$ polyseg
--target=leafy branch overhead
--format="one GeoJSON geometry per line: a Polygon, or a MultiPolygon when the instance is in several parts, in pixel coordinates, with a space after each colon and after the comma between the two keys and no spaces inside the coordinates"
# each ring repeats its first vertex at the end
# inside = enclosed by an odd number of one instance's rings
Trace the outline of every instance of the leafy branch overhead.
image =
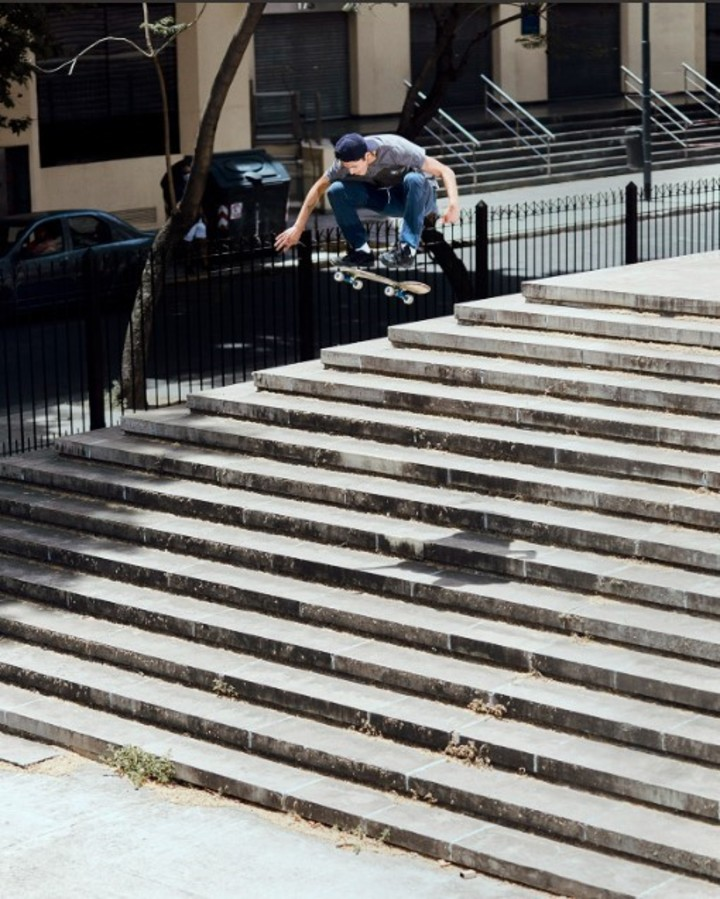
{"type": "MultiPolygon", "coordinates": [[[[25,3],[1,3],[0,8],[0,107],[10,112],[15,109],[18,102],[23,99],[23,90],[29,82],[34,71],[33,58],[49,55],[55,47],[49,31],[45,4],[25,3]]],[[[0,113],[0,128],[9,128],[15,135],[25,131],[31,123],[31,117],[0,113]]]]}
{"type": "Polygon", "coordinates": [[[108,43],[121,43],[129,46],[135,51],[149,59],[154,60],[183,32],[197,24],[208,3],[203,4],[196,17],[190,23],[176,23],[172,17],[165,17],[155,22],[150,22],[148,3],[142,3],[143,20],[139,27],[145,36],[145,47],[125,36],[107,35],[89,44],[77,53],[56,66],[49,68],[35,63],[33,69],[46,74],[54,74],[64,69],[68,69],[68,74],[73,74],[76,66],[82,57],[90,53],[101,44],[108,43]],[[152,44],[151,35],[160,38],[161,42],[157,47],[152,44]]]}

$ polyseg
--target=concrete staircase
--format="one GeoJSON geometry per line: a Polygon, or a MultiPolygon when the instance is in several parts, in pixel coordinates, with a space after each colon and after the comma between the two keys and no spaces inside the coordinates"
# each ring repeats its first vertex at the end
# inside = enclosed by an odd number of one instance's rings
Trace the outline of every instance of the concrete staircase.
{"type": "Polygon", "coordinates": [[[370,836],[516,884],[513,896],[720,897],[720,300],[716,290],[720,252],[527,283],[523,295],[459,304],[453,317],[391,327],[388,338],[324,350],[321,360],[256,373],[254,381],[190,396],[186,406],[130,415],[121,427],[61,440],[56,450],[3,460],[0,475],[0,728],[97,756],[126,743],[172,758],[181,780],[370,836]]]}
{"type": "MultiPolygon", "coordinates": [[[[634,109],[593,110],[567,114],[538,114],[538,119],[557,137],[551,146],[551,165],[497,124],[476,125],[462,122],[482,142],[469,166],[459,161],[452,147],[441,147],[428,138],[418,138],[429,154],[438,156],[454,168],[461,193],[485,192],[517,186],[548,183],[621,174],[632,171],[628,168],[625,132],[630,127],[640,127],[640,114],[634,109]]],[[[680,104],[683,110],[695,123],[684,136],[688,144],[684,148],[658,127],[652,129],[652,164],[656,170],[716,162],[720,157],[720,122],[709,118],[707,113],[700,105],[680,104]]],[[[467,157],[467,151],[457,146],[456,151],[467,157]]]]}

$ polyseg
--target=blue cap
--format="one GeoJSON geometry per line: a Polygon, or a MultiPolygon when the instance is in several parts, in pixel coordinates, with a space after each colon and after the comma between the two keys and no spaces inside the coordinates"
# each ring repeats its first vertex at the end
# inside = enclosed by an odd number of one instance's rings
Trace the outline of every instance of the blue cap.
{"type": "Polygon", "coordinates": [[[343,162],[352,162],[363,158],[368,151],[368,147],[366,141],[360,134],[354,133],[349,133],[339,138],[335,145],[335,154],[336,158],[343,162]]]}

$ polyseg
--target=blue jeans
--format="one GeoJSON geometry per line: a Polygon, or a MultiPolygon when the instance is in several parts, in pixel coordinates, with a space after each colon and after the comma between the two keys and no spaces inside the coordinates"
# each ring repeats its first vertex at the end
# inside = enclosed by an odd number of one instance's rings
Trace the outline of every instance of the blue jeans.
{"type": "Polygon", "coordinates": [[[357,213],[360,207],[391,217],[403,217],[399,240],[416,248],[419,246],[425,216],[436,211],[436,195],[435,182],[418,172],[409,172],[401,183],[391,188],[379,188],[361,181],[342,180],[333,182],[326,193],[338,225],[352,250],[357,249],[367,241],[367,232],[357,213]]]}

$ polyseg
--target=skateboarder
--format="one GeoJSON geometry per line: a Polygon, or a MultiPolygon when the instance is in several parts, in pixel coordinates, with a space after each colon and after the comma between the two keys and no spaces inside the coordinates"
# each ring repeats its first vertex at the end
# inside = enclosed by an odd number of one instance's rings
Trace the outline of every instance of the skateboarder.
{"type": "Polygon", "coordinates": [[[406,268],[413,265],[426,215],[437,212],[437,178],[441,179],[447,194],[448,206],[440,222],[455,223],[460,219],[456,178],[451,168],[435,158],[427,156],[423,148],[395,134],[383,134],[365,137],[354,132],[341,137],[335,145],[335,162],[313,185],[307,193],[295,223],[276,237],[275,248],[280,251],[287,250],[299,241],[312,211],[326,193],[339,226],[349,245],[349,252],[336,260],[341,265],[365,268],[374,267],[375,257],[368,243],[366,230],[357,213],[360,207],[389,216],[401,217],[403,221],[397,246],[380,255],[380,262],[388,268],[406,268]]]}

